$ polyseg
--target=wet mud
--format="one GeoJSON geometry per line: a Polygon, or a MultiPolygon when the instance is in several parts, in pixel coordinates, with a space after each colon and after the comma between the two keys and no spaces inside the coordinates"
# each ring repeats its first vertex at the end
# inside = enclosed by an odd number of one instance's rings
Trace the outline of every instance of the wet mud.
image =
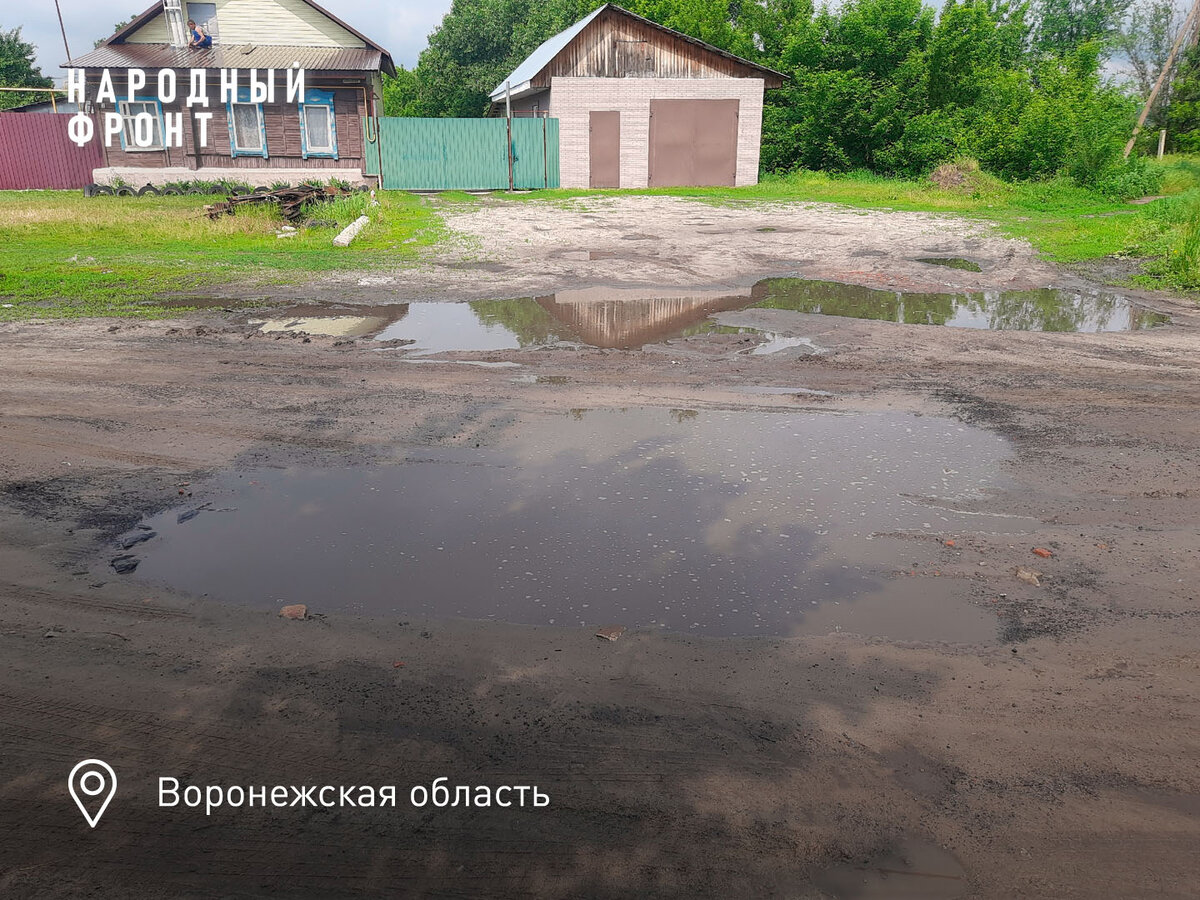
{"type": "Polygon", "coordinates": [[[1105,290],[1048,267],[1026,247],[944,218],[807,209],[716,209],[646,200],[592,210],[487,208],[451,218],[478,256],[440,258],[389,283],[325,285],[259,309],[201,309],[167,322],[83,321],[0,325],[0,747],[0,895],[19,898],[210,896],[613,897],[1192,897],[1197,880],[1200,584],[1200,347],[1194,303],[1119,291],[1171,321],[1156,328],[1098,331],[1136,310],[1096,306],[1105,290]],[[549,808],[243,809],[188,816],[154,802],[160,774],[204,784],[398,784],[537,784],[552,796],[549,808]],[[1050,284],[1079,296],[1082,305],[1014,316],[1096,323],[1096,331],[927,327],[962,310],[908,299],[1037,290],[1050,284]],[[512,308],[454,303],[482,326],[555,338],[471,351],[430,333],[378,340],[405,303],[497,297],[546,298],[512,308]],[[882,290],[880,319],[811,313],[776,290],[774,306],[753,285],[784,274],[882,290]],[[88,829],[63,787],[72,764],[94,755],[114,765],[122,786],[98,829],[88,829]],[[701,299],[686,315],[575,318],[618,297],[563,303],[563,292],[616,289],[624,300],[701,299]],[[977,260],[981,273],[920,263],[923,255],[977,260]],[[384,320],[303,330],[302,319],[384,320]],[[283,619],[277,607],[304,598],[307,618],[283,619]],[[505,264],[495,278],[451,262],[505,264]],[[110,562],[124,555],[139,563],[123,575],[110,562]]]}

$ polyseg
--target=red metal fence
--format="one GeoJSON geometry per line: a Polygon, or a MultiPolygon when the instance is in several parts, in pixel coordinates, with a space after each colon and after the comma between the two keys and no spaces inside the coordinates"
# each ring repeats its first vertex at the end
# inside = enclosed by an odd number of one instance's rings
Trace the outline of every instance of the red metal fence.
{"type": "Polygon", "coordinates": [[[0,189],[66,189],[81,188],[92,182],[92,169],[102,166],[102,152],[98,137],[82,147],[76,146],[68,136],[69,113],[0,113],[0,189]]]}

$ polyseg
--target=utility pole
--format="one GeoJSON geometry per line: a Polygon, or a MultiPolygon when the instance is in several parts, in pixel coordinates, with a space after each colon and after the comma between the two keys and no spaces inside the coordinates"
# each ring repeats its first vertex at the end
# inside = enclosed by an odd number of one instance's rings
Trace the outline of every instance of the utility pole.
{"type": "Polygon", "coordinates": [[[55,0],[55,4],[61,32],[68,63],[71,59],[71,55],[65,31],[59,0],[55,0]]]}
{"type": "Polygon", "coordinates": [[[1200,0],[1195,0],[1181,28],[1159,75],[1142,110],[1132,135],[1124,149],[1124,158],[1128,158],[1134,147],[1138,136],[1142,129],[1165,81],[1172,70],[1176,56],[1182,44],[1187,40],[1189,48],[1195,41],[1195,27],[1200,8],[1200,0]]]}

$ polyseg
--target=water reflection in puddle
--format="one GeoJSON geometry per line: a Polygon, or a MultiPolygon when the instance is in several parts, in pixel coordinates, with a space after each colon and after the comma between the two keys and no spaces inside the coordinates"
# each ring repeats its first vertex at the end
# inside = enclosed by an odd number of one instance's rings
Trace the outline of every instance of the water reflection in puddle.
{"type": "Polygon", "coordinates": [[[513,428],[497,449],[416,450],[404,464],[370,468],[264,470],[219,477],[212,505],[228,512],[204,512],[180,524],[173,510],[148,521],[160,536],[147,544],[137,575],[236,603],[269,608],[299,601],[323,612],[448,616],[570,626],[611,623],[725,635],[847,631],[905,639],[986,640],[995,635],[995,619],[963,601],[965,587],[952,579],[911,574],[912,542],[875,533],[942,535],[1004,527],[1005,522],[949,512],[955,503],[1000,486],[999,467],[1008,450],[1002,438],[950,420],[887,412],[855,415],[633,409],[530,419],[513,428]]]}
{"type": "Polygon", "coordinates": [[[1170,318],[1133,304],[1128,298],[1116,294],[1077,292],[1049,288],[1025,291],[990,291],[963,294],[903,292],[868,288],[836,282],[781,278],[756,284],[756,308],[784,309],[808,313],[915,324],[981,329],[1056,332],[1110,332],[1139,330],[1168,322],[1170,318]]]}
{"type": "Polygon", "coordinates": [[[319,310],[316,314],[308,315],[295,313],[283,317],[251,320],[251,324],[258,324],[262,333],[293,332],[301,332],[314,335],[338,337],[354,337],[371,335],[377,332],[387,324],[388,319],[384,317],[348,315],[321,315],[319,310]]]}
{"type": "Polygon", "coordinates": [[[690,328],[702,329],[713,312],[743,308],[752,302],[751,290],[735,291],[692,292],[680,297],[661,296],[662,292],[628,289],[583,289],[537,298],[478,301],[466,303],[414,303],[377,334],[379,340],[415,341],[407,352],[418,355],[458,350],[498,350],[549,346],[563,342],[606,348],[635,348],[686,334],[690,328]]]}
{"type": "Polygon", "coordinates": [[[498,351],[566,345],[629,349],[702,333],[747,331],[764,335],[767,341],[751,351],[755,356],[798,347],[801,352],[820,352],[809,341],[751,329],[719,327],[710,317],[715,313],[756,308],[789,310],[813,314],[964,328],[1069,332],[1130,331],[1165,323],[1170,318],[1140,307],[1121,295],[1048,289],[960,294],[899,292],[831,282],[781,278],[760,281],[753,288],[687,292],[679,296],[664,296],[661,290],[601,288],[566,291],[544,297],[466,302],[415,302],[366,308],[340,307],[298,307],[270,317],[248,320],[265,332],[293,331],[326,336],[357,337],[372,335],[409,358],[456,351],[498,351]]]}

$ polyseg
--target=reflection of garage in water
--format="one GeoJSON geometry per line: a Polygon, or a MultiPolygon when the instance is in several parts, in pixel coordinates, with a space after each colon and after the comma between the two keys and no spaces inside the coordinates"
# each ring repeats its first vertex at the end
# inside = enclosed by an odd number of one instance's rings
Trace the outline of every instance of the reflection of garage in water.
{"type": "Polygon", "coordinates": [[[560,122],[560,171],[562,187],[632,187],[692,185],[745,185],[757,182],[764,89],[779,87],[784,76],[609,4],[542,44],[492,92],[493,114],[504,116],[508,97],[514,116],[552,116],[560,122]]]}

